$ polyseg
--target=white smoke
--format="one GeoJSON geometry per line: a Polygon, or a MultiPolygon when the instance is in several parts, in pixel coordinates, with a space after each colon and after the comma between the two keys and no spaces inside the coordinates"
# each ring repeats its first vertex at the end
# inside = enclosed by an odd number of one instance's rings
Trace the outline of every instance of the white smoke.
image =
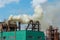
{"type": "Polygon", "coordinates": [[[56,2],[51,2],[45,3],[41,6],[43,7],[45,12],[44,15],[44,20],[42,21],[42,25],[43,29],[41,30],[46,30],[49,26],[50,25],[55,26],[53,27],[58,27],[60,30],[60,10],[59,12],[60,8],[60,1],[56,0],[57,1],[53,0],[56,2]]]}
{"type": "Polygon", "coordinates": [[[53,3],[47,6],[47,10],[45,10],[49,12],[45,13],[48,15],[48,19],[50,19],[52,23],[53,26],[55,27],[55,26],[60,28],[60,10],[59,12],[60,8],[60,2],[56,2],[54,3],[53,3]]]}
{"type": "Polygon", "coordinates": [[[34,7],[34,14],[32,16],[28,15],[25,14],[21,16],[22,15],[13,16],[12,14],[9,18],[9,20],[11,20],[22,21],[22,23],[27,23],[31,20],[36,21],[40,21],[41,20],[43,16],[43,12],[42,8],[40,4],[46,2],[46,0],[33,0],[31,1],[32,5],[33,9],[34,7]]]}
{"type": "Polygon", "coordinates": [[[33,14],[35,15],[31,16],[24,14],[26,15],[21,15],[23,16],[19,15],[15,16],[11,15],[8,20],[19,21],[22,23],[27,23],[31,20],[36,21],[38,21],[42,18],[43,14],[37,15],[39,14],[33,14]]]}
{"type": "Polygon", "coordinates": [[[27,23],[31,20],[36,21],[40,21],[42,30],[43,30],[43,31],[47,28],[45,27],[49,25],[44,21],[43,20],[43,15],[44,17],[42,6],[41,8],[41,4],[46,2],[48,0],[32,0],[31,2],[32,6],[34,9],[34,14],[32,16],[24,14],[24,15],[11,16],[10,15],[9,20],[13,20],[20,21],[23,23],[27,23]]]}
{"type": "Polygon", "coordinates": [[[38,5],[34,8],[34,12],[33,19],[36,20],[41,20],[41,19],[43,16],[43,12],[42,8],[38,5]]]}

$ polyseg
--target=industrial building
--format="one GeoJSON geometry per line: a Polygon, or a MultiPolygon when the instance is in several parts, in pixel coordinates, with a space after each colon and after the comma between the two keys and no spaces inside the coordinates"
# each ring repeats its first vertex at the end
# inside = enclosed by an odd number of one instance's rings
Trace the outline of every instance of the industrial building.
{"type": "Polygon", "coordinates": [[[0,40],[60,40],[60,34],[58,28],[55,28],[53,26],[49,26],[49,28],[46,30],[46,35],[44,33],[43,31],[40,30],[40,26],[41,25],[39,21],[34,22],[33,20],[30,20],[29,23],[27,24],[27,27],[25,28],[25,30],[21,30],[21,22],[18,22],[18,27],[16,21],[12,21],[12,20],[6,22],[0,22],[0,40]],[[45,37],[46,36],[46,37],[45,37]]]}
{"type": "Polygon", "coordinates": [[[28,24],[26,29],[25,30],[21,30],[21,22],[18,22],[18,27],[15,21],[8,21],[7,23],[5,22],[0,22],[0,40],[45,40],[45,36],[44,32],[43,32],[39,30],[40,25],[39,21],[33,22],[33,20],[30,20],[28,24]],[[18,30],[17,31],[17,29],[18,29],[18,30]]]}
{"type": "Polygon", "coordinates": [[[47,29],[46,33],[47,37],[46,40],[60,40],[60,34],[58,30],[58,28],[54,28],[51,26],[47,29]]]}

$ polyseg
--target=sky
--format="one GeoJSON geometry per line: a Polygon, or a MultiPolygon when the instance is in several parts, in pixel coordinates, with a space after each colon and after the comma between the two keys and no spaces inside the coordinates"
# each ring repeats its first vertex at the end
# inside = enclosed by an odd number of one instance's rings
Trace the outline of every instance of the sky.
{"type": "MultiPolygon", "coordinates": [[[[5,0],[0,0],[0,20],[8,19],[8,17],[12,14],[13,15],[26,14],[32,15],[34,12],[34,10],[31,5],[32,5],[31,2],[33,0],[12,0],[14,1],[10,0],[12,1],[8,0],[9,1],[5,0]]],[[[50,3],[50,0],[49,1],[50,3]]]]}
{"type": "Polygon", "coordinates": [[[13,1],[10,1],[10,0],[7,1],[7,0],[6,1],[4,0],[2,1],[2,0],[0,0],[1,3],[0,3],[0,18],[1,20],[8,19],[8,17],[12,14],[12,15],[19,15],[19,14],[30,14],[31,15],[33,14],[33,8],[31,6],[30,2],[31,0],[17,0],[15,1],[13,0],[13,1]],[[10,2],[9,1],[10,1],[10,2]],[[8,2],[8,3],[7,2],[8,2]]]}
{"type": "MultiPolygon", "coordinates": [[[[45,23],[46,23],[46,26],[48,24],[59,27],[60,29],[59,25],[60,27],[60,10],[59,12],[60,8],[60,0],[0,0],[0,21],[3,21],[4,19],[8,19],[10,15],[19,15],[23,14],[32,15],[34,14],[34,10],[35,6],[40,5],[42,7],[44,16],[42,24],[45,23]],[[32,2],[33,2],[33,3],[32,4],[32,2]]],[[[45,27],[45,24],[44,25],[45,27]]]]}

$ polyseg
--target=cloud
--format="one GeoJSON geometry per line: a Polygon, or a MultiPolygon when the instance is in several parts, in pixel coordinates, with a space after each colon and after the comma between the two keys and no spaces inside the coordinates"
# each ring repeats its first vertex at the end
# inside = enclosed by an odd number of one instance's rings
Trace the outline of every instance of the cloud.
{"type": "Polygon", "coordinates": [[[13,2],[17,2],[16,3],[20,1],[18,0],[0,0],[0,8],[5,7],[6,4],[9,4],[13,2]]]}
{"type": "Polygon", "coordinates": [[[41,4],[42,3],[44,3],[48,0],[32,0],[32,2],[31,2],[33,7],[41,4]]]}

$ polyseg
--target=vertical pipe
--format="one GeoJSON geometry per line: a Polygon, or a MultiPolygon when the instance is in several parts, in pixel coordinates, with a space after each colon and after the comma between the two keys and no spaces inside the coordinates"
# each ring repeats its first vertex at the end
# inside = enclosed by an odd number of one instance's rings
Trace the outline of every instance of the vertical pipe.
{"type": "Polygon", "coordinates": [[[38,32],[40,29],[40,25],[39,21],[36,21],[36,24],[38,28],[37,27],[38,32]]]}
{"type": "Polygon", "coordinates": [[[38,28],[38,32],[40,30],[39,23],[37,24],[38,28]]]}
{"type": "Polygon", "coordinates": [[[32,24],[32,31],[35,31],[35,24],[32,24]]]}
{"type": "Polygon", "coordinates": [[[59,40],[59,34],[58,29],[55,29],[54,34],[54,40],[59,40]]]}
{"type": "Polygon", "coordinates": [[[10,27],[9,29],[10,25],[10,21],[8,21],[8,28],[7,26],[8,30],[6,31],[10,31],[10,27]]]}
{"type": "Polygon", "coordinates": [[[21,24],[19,21],[19,32],[21,29],[20,23],[21,24]]]}

